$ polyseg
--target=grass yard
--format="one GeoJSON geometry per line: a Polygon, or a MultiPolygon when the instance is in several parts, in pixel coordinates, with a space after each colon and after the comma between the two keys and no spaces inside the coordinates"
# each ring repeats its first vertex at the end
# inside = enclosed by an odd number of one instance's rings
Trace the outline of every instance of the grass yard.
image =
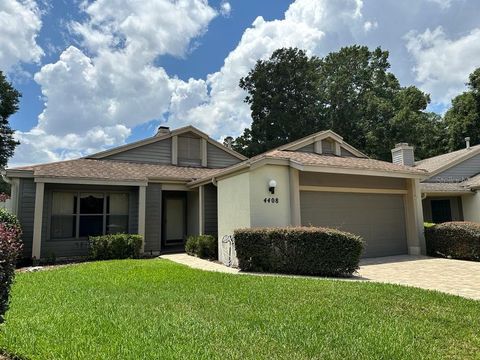
{"type": "Polygon", "coordinates": [[[27,359],[297,359],[463,359],[480,357],[480,302],[407,287],[350,281],[338,281],[277,277],[242,276],[198,271],[164,260],[128,260],[88,263],[34,273],[22,273],[17,276],[6,324],[0,328],[0,348],[27,359]]]}

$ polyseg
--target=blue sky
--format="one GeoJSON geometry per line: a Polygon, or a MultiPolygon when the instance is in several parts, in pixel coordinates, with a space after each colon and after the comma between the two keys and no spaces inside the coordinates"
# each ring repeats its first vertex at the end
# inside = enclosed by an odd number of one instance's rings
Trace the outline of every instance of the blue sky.
{"type": "Polygon", "coordinates": [[[258,59],[267,58],[277,47],[296,46],[305,49],[309,54],[321,56],[347,45],[360,44],[389,50],[392,69],[403,85],[413,84],[432,95],[431,111],[443,112],[449,107],[451,98],[463,90],[469,73],[480,64],[480,4],[474,0],[384,0],[214,0],[147,0],[140,2],[129,0],[2,0],[0,4],[0,67],[23,95],[20,111],[10,119],[21,143],[10,163],[11,166],[73,158],[152,135],[159,123],[165,123],[173,128],[191,124],[219,139],[227,135],[239,135],[251,121],[248,106],[242,102],[245,95],[237,84],[258,59]]]}

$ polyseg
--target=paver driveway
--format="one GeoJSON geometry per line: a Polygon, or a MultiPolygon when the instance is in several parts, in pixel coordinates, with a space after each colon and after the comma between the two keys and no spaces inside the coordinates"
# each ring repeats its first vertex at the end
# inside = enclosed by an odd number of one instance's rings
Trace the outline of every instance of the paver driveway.
{"type": "MultiPolygon", "coordinates": [[[[372,281],[398,284],[439,291],[470,298],[480,300],[480,262],[475,262],[434,258],[422,256],[414,256],[404,255],[398,256],[365,259],[361,261],[359,273],[350,280],[372,281]]],[[[183,254],[162,255],[162,257],[191,267],[203,270],[239,274],[248,274],[227,266],[183,254]]],[[[254,275],[275,276],[274,274],[259,274],[254,275]]],[[[289,275],[276,275],[280,276],[291,276],[289,275]]]]}
{"type": "Polygon", "coordinates": [[[475,299],[480,300],[480,262],[475,262],[434,258],[422,256],[406,256],[397,256],[367,259],[362,260],[360,264],[359,276],[366,279],[379,282],[392,283],[411,286],[440,291],[452,294],[475,299]]]}

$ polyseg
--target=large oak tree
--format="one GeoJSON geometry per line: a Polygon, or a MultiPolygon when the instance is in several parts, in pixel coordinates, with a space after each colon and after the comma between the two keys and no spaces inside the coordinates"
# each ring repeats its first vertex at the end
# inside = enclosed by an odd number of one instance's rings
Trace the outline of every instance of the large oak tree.
{"type": "Polygon", "coordinates": [[[251,107],[252,124],[234,143],[235,148],[246,155],[251,156],[318,131],[330,129],[340,134],[346,141],[372,157],[387,160],[391,159],[390,150],[396,142],[408,142],[416,146],[418,158],[434,155],[444,149],[444,142],[432,142],[431,139],[444,139],[443,122],[436,116],[425,111],[430,100],[429,96],[413,86],[402,87],[396,77],[389,70],[388,52],[378,48],[372,51],[364,46],[350,46],[329,54],[323,58],[308,57],[304,51],[294,48],[277,49],[268,60],[259,60],[246,77],[240,79],[240,85],[247,93],[245,100],[251,107]]]}
{"type": "Polygon", "coordinates": [[[448,130],[448,145],[450,150],[456,150],[465,147],[465,137],[470,137],[472,144],[480,144],[480,67],[469,75],[468,90],[457,96],[452,101],[452,105],[445,115],[445,120],[448,130]]]}

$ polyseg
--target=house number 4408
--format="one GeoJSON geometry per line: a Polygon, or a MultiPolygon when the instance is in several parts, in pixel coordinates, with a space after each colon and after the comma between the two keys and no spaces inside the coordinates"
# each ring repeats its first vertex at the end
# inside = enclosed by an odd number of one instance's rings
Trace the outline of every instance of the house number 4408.
{"type": "Polygon", "coordinates": [[[275,198],[271,197],[272,198],[264,198],[264,203],[278,204],[279,202],[279,198],[275,198]]]}

